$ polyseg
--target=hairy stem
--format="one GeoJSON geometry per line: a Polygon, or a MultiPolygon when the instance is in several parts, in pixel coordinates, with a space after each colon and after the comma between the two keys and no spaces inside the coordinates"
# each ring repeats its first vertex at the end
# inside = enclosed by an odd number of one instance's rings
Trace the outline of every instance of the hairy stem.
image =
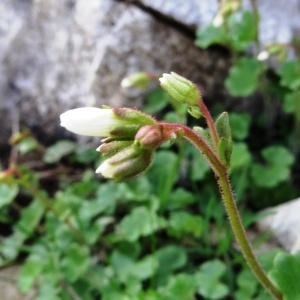
{"type": "Polygon", "coordinates": [[[217,148],[218,150],[218,146],[219,138],[218,133],[216,129],[214,121],[211,115],[204,102],[203,101],[199,101],[199,106],[203,115],[206,120],[208,127],[209,128],[212,140],[216,150],[217,148]]]}
{"type": "Polygon", "coordinates": [[[63,218],[63,220],[60,216],[60,213],[53,207],[53,203],[48,200],[50,199],[47,198],[37,189],[29,182],[25,180],[22,180],[22,173],[17,169],[16,168],[15,172],[21,179],[18,180],[18,184],[24,188],[30,193],[32,197],[41,203],[45,208],[53,213],[57,219],[62,221],[70,230],[81,243],[85,243],[85,240],[83,236],[79,230],[74,226],[68,218],[63,218]]]}
{"type": "Polygon", "coordinates": [[[209,162],[215,174],[218,183],[222,198],[230,223],[232,230],[239,245],[242,253],[248,265],[258,280],[273,297],[278,300],[282,300],[282,294],[273,284],[269,279],[254,254],[245,232],[233,194],[227,170],[210,146],[196,133],[187,126],[179,124],[161,123],[162,126],[166,128],[166,130],[176,132],[180,132],[182,136],[199,150],[209,162]]]}

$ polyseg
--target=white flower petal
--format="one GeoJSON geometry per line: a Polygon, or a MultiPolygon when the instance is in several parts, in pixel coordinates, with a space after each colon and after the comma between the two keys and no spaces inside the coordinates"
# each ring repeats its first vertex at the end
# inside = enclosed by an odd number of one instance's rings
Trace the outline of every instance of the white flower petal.
{"type": "Polygon", "coordinates": [[[163,74],[163,77],[160,77],[159,80],[162,85],[167,85],[167,81],[165,77],[165,75],[166,75],[168,74],[163,74]]]}
{"type": "Polygon", "coordinates": [[[103,174],[101,175],[107,178],[112,178],[114,177],[114,173],[115,169],[109,162],[109,160],[105,160],[96,170],[95,172],[98,174],[103,174]]]}
{"type": "Polygon", "coordinates": [[[61,126],[74,133],[77,134],[89,136],[99,136],[104,137],[109,136],[109,131],[120,122],[116,119],[112,109],[102,109],[94,107],[84,107],[70,110],[60,115],[61,126]]]}
{"type": "Polygon", "coordinates": [[[213,20],[213,26],[216,28],[220,27],[224,22],[224,19],[222,15],[218,14],[217,14],[213,20]]]}
{"type": "Polygon", "coordinates": [[[126,88],[131,86],[131,83],[129,79],[128,78],[124,78],[121,82],[121,87],[126,88]]]}
{"type": "Polygon", "coordinates": [[[263,61],[268,59],[270,55],[269,56],[269,52],[268,52],[264,50],[265,51],[260,52],[257,56],[257,58],[259,61],[263,61]]]}

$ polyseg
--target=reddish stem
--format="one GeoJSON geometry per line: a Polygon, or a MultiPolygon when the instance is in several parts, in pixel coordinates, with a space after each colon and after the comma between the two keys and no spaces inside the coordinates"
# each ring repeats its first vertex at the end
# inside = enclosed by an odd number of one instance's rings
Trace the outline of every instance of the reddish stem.
{"type": "Polygon", "coordinates": [[[209,128],[215,149],[218,149],[218,145],[219,139],[218,133],[216,129],[214,121],[211,115],[204,102],[205,101],[200,100],[199,102],[199,106],[203,115],[206,120],[208,127],[209,128]]]}

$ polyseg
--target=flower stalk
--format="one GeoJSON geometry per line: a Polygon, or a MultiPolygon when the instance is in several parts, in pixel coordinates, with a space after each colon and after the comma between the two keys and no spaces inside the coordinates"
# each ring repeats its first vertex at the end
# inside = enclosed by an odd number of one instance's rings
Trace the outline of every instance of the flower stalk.
{"type": "MultiPolygon", "coordinates": [[[[214,172],[218,183],[223,202],[232,230],[239,245],[242,253],[248,265],[258,280],[263,286],[275,299],[279,300],[283,299],[281,293],[273,284],[267,276],[254,254],[245,232],[234,198],[227,170],[215,153],[205,141],[197,134],[187,126],[176,124],[176,130],[180,130],[183,134],[183,138],[193,144],[204,156],[208,161],[214,172]]],[[[165,123],[165,127],[171,127],[174,125],[165,123]]]]}

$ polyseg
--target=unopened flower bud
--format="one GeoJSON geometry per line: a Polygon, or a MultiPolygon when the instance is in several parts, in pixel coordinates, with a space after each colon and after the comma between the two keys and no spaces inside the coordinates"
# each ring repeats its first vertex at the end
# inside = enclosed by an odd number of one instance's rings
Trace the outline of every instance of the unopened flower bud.
{"type": "Polygon", "coordinates": [[[154,75],[149,73],[143,72],[138,72],[127,77],[122,80],[121,85],[124,88],[133,87],[137,87],[141,89],[143,89],[147,87],[152,79],[156,76],[154,75]]]}
{"type": "Polygon", "coordinates": [[[13,168],[9,169],[8,169],[1,171],[0,172],[0,183],[4,182],[7,183],[11,183],[12,181],[12,177],[15,172],[15,169],[13,168]]]}
{"type": "Polygon", "coordinates": [[[156,124],[155,120],[149,116],[137,110],[129,108],[108,108],[102,109],[94,107],[86,107],[84,108],[79,108],[67,111],[60,116],[62,126],[74,133],[89,136],[95,136],[116,138],[125,139],[133,138],[140,127],[144,125],[156,124]]]}
{"type": "Polygon", "coordinates": [[[135,143],[139,145],[142,149],[155,149],[165,141],[164,136],[163,138],[161,127],[157,125],[147,125],[140,128],[135,137],[135,143]]]}
{"type": "Polygon", "coordinates": [[[201,96],[200,92],[194,83],[193,83],[189,80],[173,72],[169,73],[171,74],[166,74],[166,73],[160,78],[159,79],[162,87],[171,97],[180,102],[193,106],[197,106],[199,102],[200,100],[201,102],[201,96]]]}
{"type": "Polygon", "coordinates": [[[142,150],[137,147],[133,144],[133,145],[124,149],[107,159],[100,165],[96,171],[96,173],[101,173],[104,177],[108,178],[112,178],[116,181],[121,181],[129,179],[141,173],[147,169],[151,162],[152,156],[153,151],[149,150],[142,150]]]}
{"type": "Polygon", "coordinates": [[[266,60],[268,59],[270,55],[268,51],[264,50],[265,51],[261,51],[257,56],[257,60],[262,61],[266,60]]]}
{"type": "Polygon", "coordinates": [[[132,145],[133,142],[131,141],[113,141],[109,142],[105,142],[99,146],[96,150],[100,152],[105,158],[110,157],[114,155],[120,151],[132,145]]]}
{"type": "Polygon", "coordinates": [[[227,0],[222,3],[221,4],[219,12],[222,16],[226,18],[240,9],[241,5],[241,0],[227,0]]]}
{"type": "Polygon", "coordinates": [[[218,153],[221,160],[226,167],[229,167],[230,165],[232,149],[232,138],[231,129],[229,121],[229,117],[227,112],[223,112],[217,119],[215,123],[216,123],[216,128],[219,136],[218,149],[218,153]]]}
{"type": "Polygon", "coordinates": [[[218,28],[219,27],[224,23],[224,17],[220,14],[219,13],[214,17],[213,22],[214,23],[212,23],[214,27],[218,28]]]}

